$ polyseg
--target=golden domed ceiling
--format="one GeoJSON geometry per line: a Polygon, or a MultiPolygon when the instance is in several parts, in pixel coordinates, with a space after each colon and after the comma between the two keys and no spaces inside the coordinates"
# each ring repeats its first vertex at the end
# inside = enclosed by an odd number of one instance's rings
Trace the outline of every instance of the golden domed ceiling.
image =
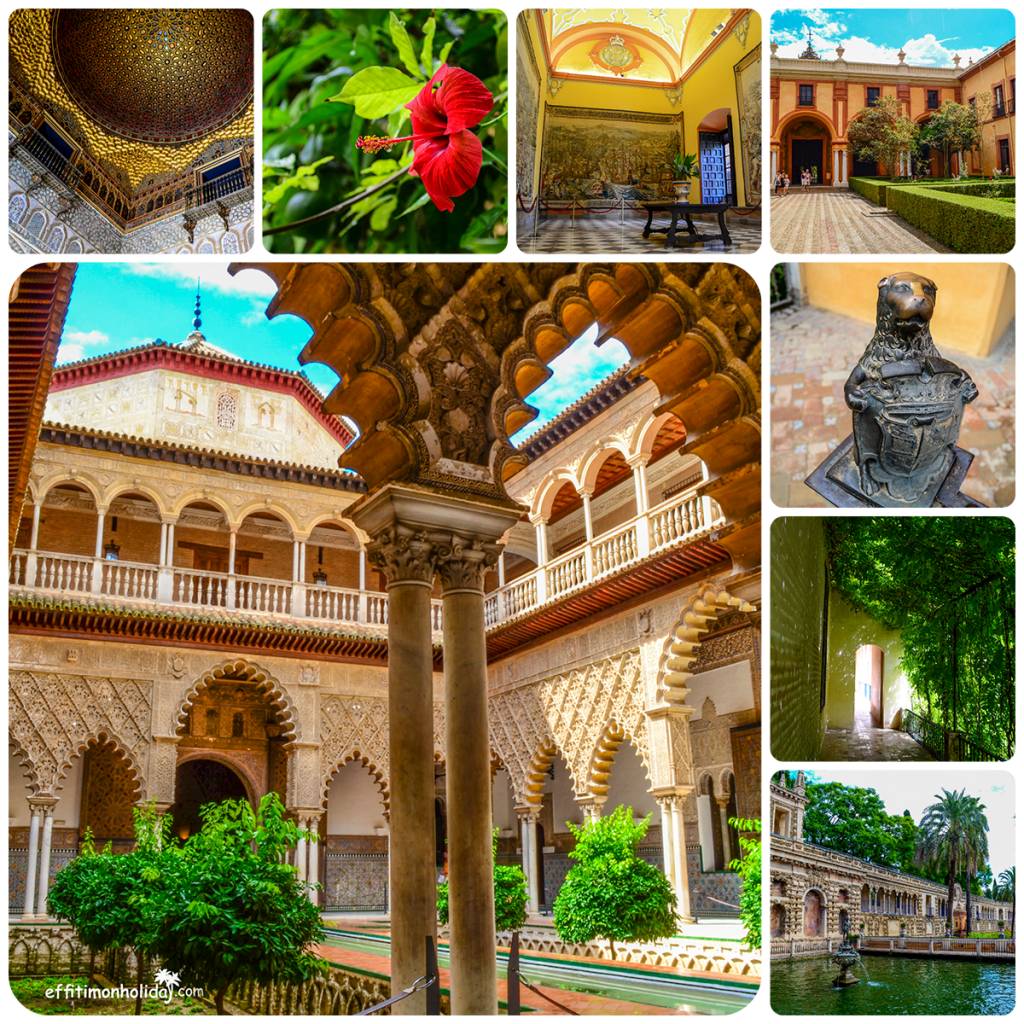
{"type": "Polygon", "coordinates": [[[545,9],[542,24],[546,37],[550,70],[555,75],[607,78],[619,77],[625,80],[675,84],[719,41],[739,13],[739,9],[545,9]]]}
{"type": "Polygon", "coordinates": [[[200,138],[235,120],[251,101],[253,86],[252,17],[245,11],[217,10],[59,10],[52,21],[52,52],[59,81],[91,119],[110,132],[129,139],[164,145],[174,145],[200,138]]]}
{"type": "Polygon", "coordinates": [[[105,9],[59,11],[22,8],[10,15],[10,75],[40,104],[56,124],[98,160],[123,171],[132,189],[153,175],[182,172],[215,141],[252,137],[254,130],[253,105],[253,22],[246,11],[105,9]]]}

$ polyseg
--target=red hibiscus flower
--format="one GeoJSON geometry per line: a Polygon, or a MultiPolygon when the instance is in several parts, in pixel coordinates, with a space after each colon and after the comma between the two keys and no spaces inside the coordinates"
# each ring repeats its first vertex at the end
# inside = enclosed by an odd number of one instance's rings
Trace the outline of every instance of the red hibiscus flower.
{"type": "Polygon", "coordinates": [[[482,144],[472,130],[493,107],[493,95],[478,78],[465,70],[450,68],[444,63],[406,108],[410,111],[413,135],[407,138],[383,139],[372,137],[359,139],[357,146],[371,152],[405,141],[413,141],[414,159],[410,174],[418,175],[438,209],[451,212],[455,207],[451,197],[464,194],[476,183],[482,164],[482,144]]]}

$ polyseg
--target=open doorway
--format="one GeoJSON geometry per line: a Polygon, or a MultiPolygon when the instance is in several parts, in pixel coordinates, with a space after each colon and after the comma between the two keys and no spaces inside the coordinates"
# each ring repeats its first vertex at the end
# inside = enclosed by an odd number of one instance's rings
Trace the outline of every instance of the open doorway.
{"type": "Polygon", "coordinates": [[[855,719],[865,725],[869,723],[876,728],[883,728],[883,697],[882,674],[884,651],[877,645],[866,644],[859,647],[856,653],[855,682],[855,719]]]}

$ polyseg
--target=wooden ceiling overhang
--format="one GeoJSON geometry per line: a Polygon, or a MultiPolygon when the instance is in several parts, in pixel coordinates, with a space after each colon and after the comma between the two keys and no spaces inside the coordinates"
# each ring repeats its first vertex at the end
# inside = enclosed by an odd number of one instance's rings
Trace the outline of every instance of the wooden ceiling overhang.
{"type": "MultiPolygon", "coordinates": [[[[339,460],[366,480],[371,494],[388,481],[414,482],[436,490],[508,501],[504,483],[527,462],[508,439],[537,414],[527,397],[551,375],[549,363],[595,322],[599,340],[616,338],[629,350],[629,377],[642,375],[655,383],[661,396],[655,413],[672,412],[684,425],[687,441],[680,451],[700,457],[710,473],[700,492],[716,498],[729,524],[741,522],[760,510],[761,300],[756,284],[742,269],[722,263],[418,264],[408,267],[381,264],[237,263],[230,272],[252,265],[267,272],[279,287],[267,314],[293,313],[306,321],[314,332],[300,359],[328,364],[341,379],[324,403],[325,412],[348,415],[360,426],[360,435],[339,460]]],[[[726,547],[736,564],[746,569],[760,561],[759,525],[733,532],[726,547]]]]}
{"type": "Polygon", "coordinates": [[[9,296],[9,350],[8,363],[9,385],[9,559],[20,521],[57,351],[71,295],[77,264],[63,262],[42,264],[29,268],[16,279],[9,296]]]}

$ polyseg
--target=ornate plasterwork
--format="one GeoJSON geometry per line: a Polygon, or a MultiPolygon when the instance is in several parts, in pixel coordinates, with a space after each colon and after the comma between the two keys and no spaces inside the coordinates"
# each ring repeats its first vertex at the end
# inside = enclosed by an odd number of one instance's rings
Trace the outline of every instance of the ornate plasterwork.
{"type": "Polygon", "coordinates": [[[220,680],[230,681],[235,680],[254,683],[269,706],[275,710],[275,716],[286,746],[302,738],[302,732],[295,709],[294,701],[283,684],[266,670],[241,658],[231,658],[213,667],[196,680],[176,707],[172,720],[172,732],[183,730],[187,723],[187,718],[200,692],[218,684],[220,680]]]}
{"type": "Polygon", "coordinates": [[[143,796],[146,791],[146,773],[152,724],[152,682],[147,680],[102,678],[39,672],[17,671],[11,673],[9,695],[9,729],[36,795],[54,795],[72,760],[92,742],[99,744],[107,740],[129,761],[143,796]]]}
{"type": "Polygon", "coordinates": [[[177,146],[158,145],[127,139],[111,133],[92,121],[59,81],[50,50],[51,23],[57,11],[45,9],[21,9],[14,12],[10,20],[11,74],[38,102],[49,110],[58,122],[73,122],[77,132],[76,141],[84,145],[96,159],[109,161],[127,177],[133,190],[145,176],[171,171],[176,172],[184,169],[216,140],[252,136],[254,131],[253,105],[251,100],[236,118],[229,123],[177,146]]]}
{"type": "Polygon", "coordinates": [[[689,689],[688,684],[702,639],[723,612],[736,609],[745,612],[754,612],[754,607],[747,602],[732,596],[723,588],[709,586],[690,599],[666,640],[659,669],[658,684],[658,701],[671,706],[684,707],[689,689]]]}
{"type": "Polygon", "coordinates": [[[636,746],[642,761],[650,770],[650,756],[644,710],[644,691],[639,650],[633,650],[492,698],[489,705],[492,748],[507,767],[518,806],[532,806],[541,802],[535,779],[558,749],[568,764],[577,800],[605,796],[610,766],[618,746],[628,737],[636,746]]]}
{"type": "MultiPolygon", "coordinates": [[[[370,771],[380,788],[382,800],[387,811],[390,804],[389,779],[389,755],[388,703],[386,699],[348,695],[332,695],[323,701],[320,712],[320,794],[325,807],[330,781],[341,766],[349,761],[358,760],[370,771]]],[[[444,761],[444,704],[436,701],[433,710],[434,755],[436,761],[444,761]]]]}

